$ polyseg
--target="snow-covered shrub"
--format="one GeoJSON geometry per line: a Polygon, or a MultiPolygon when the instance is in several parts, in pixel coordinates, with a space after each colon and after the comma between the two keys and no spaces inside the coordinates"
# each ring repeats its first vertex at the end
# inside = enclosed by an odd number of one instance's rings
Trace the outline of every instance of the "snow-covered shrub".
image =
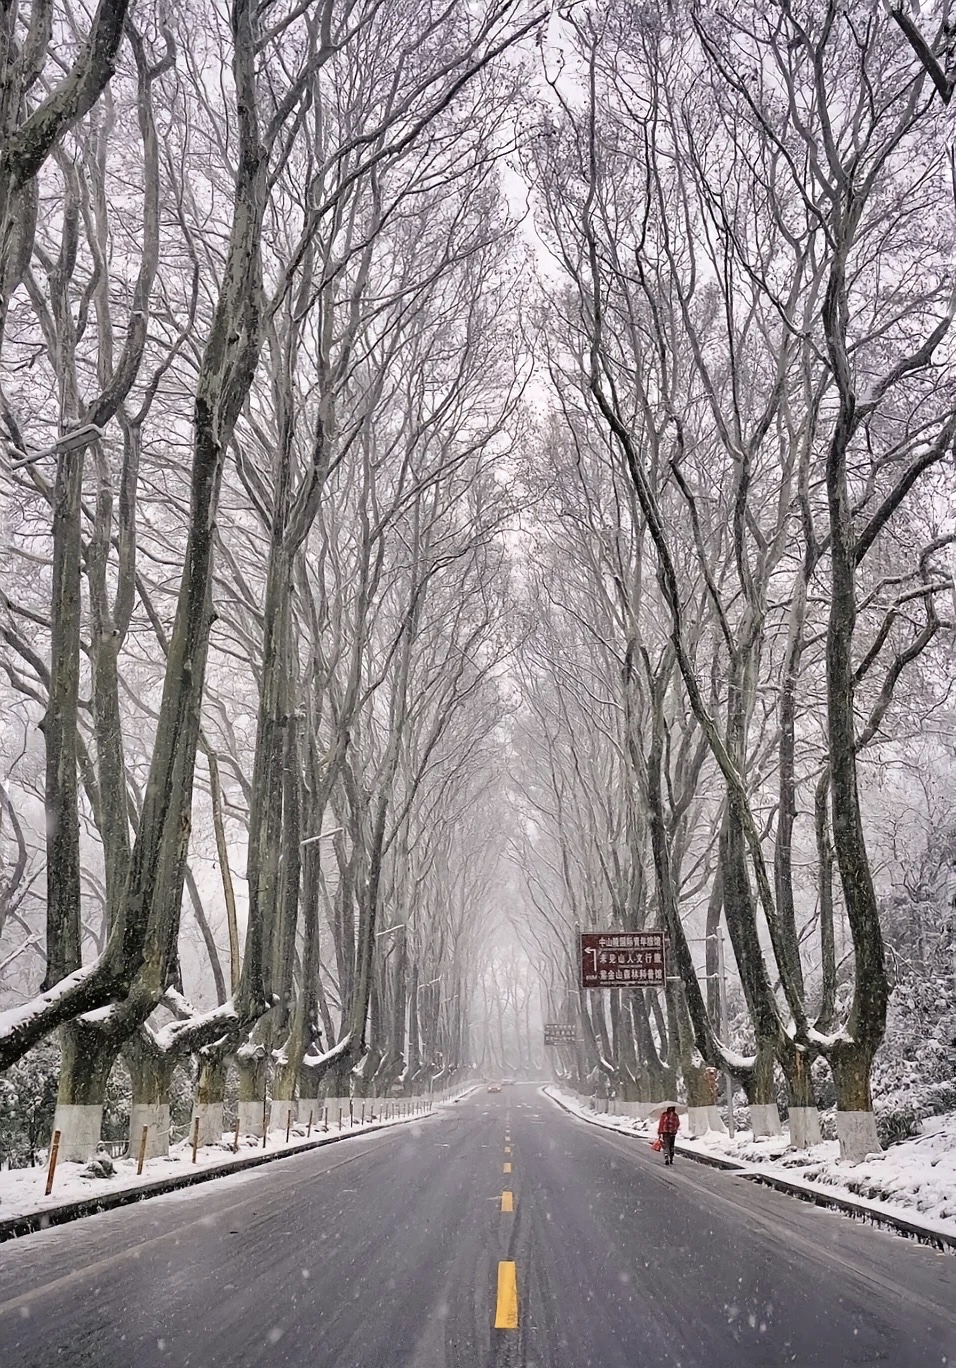
{"type": "Polygon", "coordinates": [[[118,1142],[127,1139],[131,1109],[132,1089],[129,1071],[121,1056],[112,1067],[105,1094],[101,1134],[103,1140],[118,1142]]]}
{"type": "Polygon", "coordinates": [[[194,1084],[194,1071],[188,1062],[178,1065],[173,1073],[170,1090],[170,1124],[174,1132],[185,1135],[189,1130],[193,1106],[194,1084]]]}
{"type": "Polygon", "coordinates": [[[910,1099],[897,1097],[892,1102],[876,1101],[874,1105],[877,1131],[881,1144],[884,1148],[890,1145],[916,1136],[920,1130],[920,1114],[910,1099]]]}
{"type": "Polygon", "coordinates": [[[52,1129],[58,1083],[60,1052],[58,1044],[52,1039],[39,1044],[0,1078],[0,1159],[13,1167],[28,1167],[37,1162],[38,1151],[46,1147],[52,1129]]]}
{"type": "Polygon", "coordinates": [[[952,872],[956,833],[947,831],[938,834],[923,853],[915,877],[883,910],[888,966],[893,987],[884,1040],[875,1062],[872,1081],[877,1124],[884,1144],[917,1134],[922,1118],[952,1110],[956,1104],[956,910],[953,905],[952,872]]]}

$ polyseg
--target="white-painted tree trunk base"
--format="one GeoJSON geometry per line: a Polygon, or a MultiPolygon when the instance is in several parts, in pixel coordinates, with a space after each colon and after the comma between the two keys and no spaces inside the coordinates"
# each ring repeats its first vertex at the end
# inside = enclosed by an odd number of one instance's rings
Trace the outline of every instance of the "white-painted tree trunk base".
{"type": "Polygon", "coordinates": [[[308,1126],[311,1116],[311,1122],[313,1129],[321,1124],[323,1103],[321,1099],[315,1098],[300,1099],[297,1100],[296,1109],[297,1120],[301,1125],[308,1126]]]}
{"type": "Polygon", "coordinates": [[[708,1105],[705,1109],[707,1116],[707,1129],[710,1131],[725,1134],[727,1133],[727,1128],[721,1115],[718,1107],[715,1105],[708,1105]]]}
{"type": "Polygon", "coordinates": [[[82,1105],[58,1103],[55,1111],[53,1131],[60,1131],[58,1161],[65,1161],[86,1163],[94,1156],[100,1139],[103,1108],[102,1104],[90,1104],[82,1105]]]}
{"type": "Polygon", "coordinates": [[[687,1133],[690,1137],[704,1135],[708,1129],[708,1107],[688,1107],[686,1121],[687,1133]]]}
{"type": "Polygon", "coordinates": [[[263,1105],[261,1099],[251,1101],[239,1101],[238,1108],[239,1134],[261,1137],[263,1133],[263,1105]]]}
{"type": "Polygon", "coordinates": [[[812,1107],[791,1107],[789,1113],[789,1123],[791,1146],[799,1150],[807,1149],[820,1143],[822,1138],[818,1108],[812,1107]]]}
{"type": "MultiPolygon", "coordinates": [[[[199,1120],[198,1142],[200,1146],[221,1144],[223,1135],[223,1102],[194,1103],[188,1138],[191,1142],[194,1133],[195,1121],[199,1120]]],[[[261,1121],[261,1105],[259,1111],[261,1121]]]]}
{"type": "Polygon", "coordinates": [[[330,1128],[339,1129],[340,1112],[341,1110],[341,1124],[343,1129],[349,1126],[349,1097],[329,1097],[325,1103],[328,1115],[328,1124],[330,1128]]]}
{"type": "Polygon", "coordinates": [[[875,1117],[872,1111],[842,1111],[838,1109],[836,1113],[837,1136],[840,1144],[840,1159],[856,1163],[864,1160],[868,1154],[881,1153],[882,1149],[876,1128],[875,1117]]]}
{"type": "Polygon", "coordinates": [[[783,1130],[778,1109],[775,1102],[765,1104],[750,1104],[749,1111],[752,1132],[755,1137],[777,1136],[782,1135],[783,1130]]]}
{"type": "Polygon", "coordinates": [[[269,1120],[270,1131],[285,1131],[290,1122],[295,1120],[296,1104],[292,1099],[273,1099],[269,1120]]]}
{"type": "Polygon", "coordinates": [[[145,1158],[150,1159],[167,1155],[169,1150],[170,1107],[168,1103],[134,1103],[131,1108],[129,1139],[129,1154],[132,1159],[138,1159],[142,1137],[143,1126],[147,1127],[147,1139],[145,1153],[145,1158]]]}

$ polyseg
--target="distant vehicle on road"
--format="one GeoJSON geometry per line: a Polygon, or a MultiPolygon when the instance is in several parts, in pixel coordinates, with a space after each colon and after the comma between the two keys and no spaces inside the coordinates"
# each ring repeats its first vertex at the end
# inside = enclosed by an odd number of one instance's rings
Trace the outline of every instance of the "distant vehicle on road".
{"type": "Polygon", "coordinates": [[[488,1093],[499,1093],[501,1090],[501,1084],[496,1082],[488,1083],[487,1090],[488,1093]]]}
{"type": "Polygon", "coordinates": [[[506,1079],[502,1080],[502,1086],[510,1087],[514,1085],[515,1081],[514,1079],[506,1079]]]}

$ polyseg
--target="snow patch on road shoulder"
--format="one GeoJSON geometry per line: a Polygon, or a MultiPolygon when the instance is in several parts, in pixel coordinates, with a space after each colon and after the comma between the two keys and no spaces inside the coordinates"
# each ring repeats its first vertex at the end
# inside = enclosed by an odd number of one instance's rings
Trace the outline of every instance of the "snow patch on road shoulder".
{"type": "MultiPolygon", "coordinates": [[[[877,1218],[887,1216],[908,1221],[931,1234],[956,1237],[956,1112],[924,1120],[920,1136],[892,1145],[888,1150],[855,1164],[840,1161],[838,1141],[824,1141],[807,1150],[792,1150],[787,1129],[781,1135],[756,1138],[748,1130],[733,1137],[714,1131],[692,1138],[678,1137],[678,1150],[689,1155],[731,1163],[752,1175],[778,1178],[813,1195],[842,1198],[863,1207],[877,1218]]],[[[653,1123],[601,1113],[573,1095],[553,1086],[541,1090],[569,1111],[593,1124],[650,1141],[653,1137],[653,1123]]]]}
{"type": "MultiPolygon", "coordinates": [[[[346,1115],[341,1133],[333,1121],[327,1131],[313,1125],[310,1136],[305,1125],[294,1124],[287,1144],[285,1127],[270,1131],[265,1148],[260,1137],[240,1136],[238,1151],[233,1154],[233,1133],[224,1133],[220,1143],[199,1146],[194,1166],[190,1141],[184,1140],[170,1147],[169,1154],[145,1160],[141,1176],[136,1174],[136,1156],[113,1159],[115,1174],[110,1179],[84,1177],[85,1163],[65,1162],[57,1164],[51,1196],[45,1197],[46,1167],[0,1171],[0,1227],[7,1221],[53,1212],[73,1203],[107,1200],[113,1195],[142,1189],[147,1196],[152,1185],[187,1178],[205,1169],[221,1168],[223,1178],[243,1171],[239,1166],[257,1155],[274,1157],[312,1149],[323,1139],[345,1138],[424,1120],[435,1111],[357,1122],[350,1127],[346,1115]]],[[[457,1101],[475,1089],[469,1087],[433,1101],[435,1110],[457,1101]]]]}

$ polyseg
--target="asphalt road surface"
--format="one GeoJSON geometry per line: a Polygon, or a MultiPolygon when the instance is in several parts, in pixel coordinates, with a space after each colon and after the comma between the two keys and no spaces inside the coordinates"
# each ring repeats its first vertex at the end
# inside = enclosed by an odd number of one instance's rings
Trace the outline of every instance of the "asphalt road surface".
{"type": "Polygon", "coordinates": [[[479,1093],[421,1122],[351,1140],[222,1180],[0,1245],[0,1365],[7,1368],[448,1368],[826,1368],[873,1364],[904,1368],[956,1365],[956,1260],[679,1157],[667,1170],[645,1141],[610,1134],[568,1115],[531,1086],[479,1093]]]}

